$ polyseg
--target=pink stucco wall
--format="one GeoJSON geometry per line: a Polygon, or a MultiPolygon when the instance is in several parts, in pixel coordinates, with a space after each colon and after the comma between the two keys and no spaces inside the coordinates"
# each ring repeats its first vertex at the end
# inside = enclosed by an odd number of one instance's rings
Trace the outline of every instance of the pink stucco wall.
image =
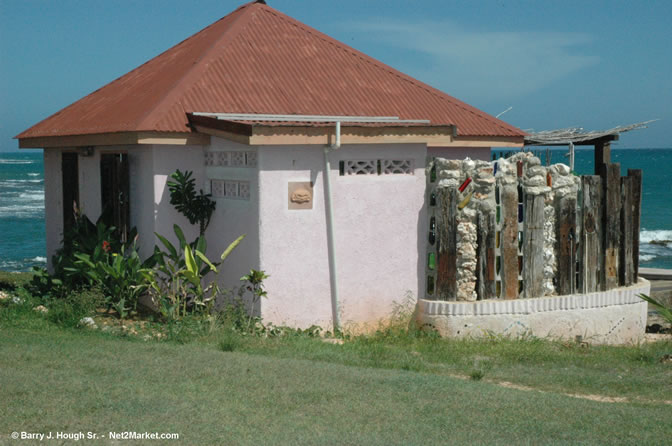
{"type": "MultiPolygon", "coordinates": [[[[177,169],[194,171],[197,187],[208,191],[212,179],[250,181],[250,200],[215,198],[217,206],[207,233],[209,257],[217,259],[228,244],[241,234],[247,234],[246,238],[221,267],[220,284],[232,289],[240,284],[239,278],[252,268],[265,270],[270,276],[266,282],[268,296],[257,309],[265,321],[304,327],[314,324],[329,327],[332,321],[323,175],[323,148],[319,146],[263,146],[256,148],[213,137],[210,147],[161,145],[108,148],[104,150],[125,150],[129,155],[131,202],[131,224],[139,229],[142,256],[148,256],[157,242],[154,232],[164,235],[174,242],[173,223],[180,224],[189,239],[197,237],[197,229],[172,207],[166,183],[170,174],[177,169]],[[222,151],[257,152],[257,167],[205,167],[205,153],[222,151]],[[309,210],[288,210],[288,182],[313,182],[313,208],[309,210]]],[[[341,321],[345,324],[373,323],[390,316],[395,303],[403,301],[408,294],[417,297],[424,284],[427,224],[425,201],[425,164],[428,156],[445,156],[490,159],[490,148],[426,148],[424,144],[381,144],[377,145],[347,145],[330,153],[338,284],[340,296],[341,321]],[[412,160],[413,174],[339,176],[339,160],[412,160]]],[[[45,150],[45,189],[47,229],[47,246],[50,258],[62,240],[61,150],[45,150]]],[[[100,214],[100,148],[96,148],[92,157],[80,157],[80,195],[82,207],[93,220],[100,214]]]]}
{"type": "MultiPolygon", "coordinates": [[[[425,246],[422,237],[426,224],[424,202],[425,180],[424,168],[426,151],[423,144],[399,145],[361,145],[344,146],[330,153],[338,284],[342,323],[372,323],[389,316],[395,302],[401,302],[407,293],[417,297],[422,275],[425,246]],[[411,159],[414,164],[413,175],[371,175],[339,176],[339,160],[411,159]]],[[[268,321],[306,327],[315,324],[328,327],[332,321],[323,178],[323,147],[304,146],[300,147],[263,147],[259,148],[260,216],[260,265],[271,277],[267,280],[268,298],[262,302],[262,317],[268,321]],[[288,185],[289,181],[313,181],[314,202],[312,210],[288,210],[288,185]]]]}

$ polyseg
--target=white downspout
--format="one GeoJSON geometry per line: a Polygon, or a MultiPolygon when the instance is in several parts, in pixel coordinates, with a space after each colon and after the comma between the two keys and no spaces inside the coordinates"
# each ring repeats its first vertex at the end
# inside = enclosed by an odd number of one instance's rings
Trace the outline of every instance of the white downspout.
{"type": "Polygon", "coordinates": [[[341,327],[340,321],[338,291],[337,280],[337,268],[335,252],[334,233],[334,224],[332,202],[332,197],[330,175],[330,164],[328,156],[330,148],[337,149],[340,147],[341,133],[341,122],[337,120],[335,130],[335,142],[330,146],[324,146],[324,174],[325,196],[326,218],[329,265],[331,295],[332,313],[334,332],[340,331],[341,327]]]}

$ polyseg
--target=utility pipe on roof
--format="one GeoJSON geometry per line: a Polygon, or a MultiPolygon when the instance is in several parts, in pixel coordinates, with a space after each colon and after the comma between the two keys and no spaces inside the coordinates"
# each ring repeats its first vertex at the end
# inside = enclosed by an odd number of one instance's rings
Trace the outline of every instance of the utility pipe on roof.
{"type": "Polygon", "coordinates": [[[335,251],[334,232],[334,224],[331,187],[329,153],[330,149],[336,150],[340,147],[341,141],[341,122],[337,120],[335,128],[335,142],[330,146],[328,145],[324,147],[324,170],[325,202],[329,267],[331,298],[333,327],[335,333],[341,329],[337,276],[337,267],[335,251]]]}

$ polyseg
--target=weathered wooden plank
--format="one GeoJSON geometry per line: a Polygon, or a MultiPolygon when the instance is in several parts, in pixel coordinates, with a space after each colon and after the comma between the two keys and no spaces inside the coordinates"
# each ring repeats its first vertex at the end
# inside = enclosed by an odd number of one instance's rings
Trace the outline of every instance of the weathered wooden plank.
{"type": "Polygon", "coordinates": [[[602,273],[601,286],[603,290],[609,290],[618,287],[619,281],[619,258],[620,236],[620,201],[621,197],[620,188],[620,164],[616,163],[612,163],[603,165],[601,176],[603,180],[603,213],[602,217],[603,225],[603,244],[604,266],[602,273]]]}
{"type": "Polygon", "coordinates": [[[493,213],[484,213],[479,212],[477,223],[477,290],[478,300],[491,299],[495,297],[496,290],[495,273],[494,269],[495,263],[495,226],[493,213]]]}
{"type": "Polygon", "coordinates": [[[437,208],[437,213],[436,230],[438,247],[437,252],[437,260],[438,266],[436,280],[436,295],[438,300],[456,300],[457,288],[457,224],[456,220],[457,212],[457,203],[458,197],[456,188],[451,187],[449,188],[437,188],[436,192],[437,208]]]}
{"type": "Polygon", "coordinates": [[[556,289],[559,295],[567,295],[575,292],[576,262],[576,197],[572,195],[567,195],[562,197],[556,197],[554,204],[556,215],[556,242],[557,264],[556,289]]]}
{"type": "Polygon", "coordinates": [[[621,218],[620,222],[621,234],[621,244],[619,252],[619,285],[626,286],[633,284],[634,273],[633,256],[632,252],[633,248],[633,234],[632,230],[633,220],[633,177],[621,177],[621,218]]]}
{"type": "Polygon", "coordinates": [[[500,238],[501,269],[500,274],[502,285],[502,293],[501,297],[504,299],[516,299],[518,296],[518,228],[518,197],[517,186],[515,185],[501,185],[501,195],[502,223],[500,238]]]}
{"type": "Polygon", "coordinates": [[[594,156],[594,169],[595,175],[601,175],[602,173],[603,165],[611,163],[610,158],[610,143],[603,141],[599,141],[595,143],[594,156]]]}
{"type": "Polygon", "coordinates": [[[477,300],[481,300],[484,299],[485,291],[486,269],[487,255],[486,251],[487,225],[485,221],[485,216],[479,211],[477,218],[477,240],[476,263],[476,273],[477,285],[476,283],[477,300]]]}
{"type": "Polygon", "coordinates": [[[495,213],[491,212],[486,215],[485,222],[487,226],[485,242],[486,248],[486,266],[485,282],[484,295],[483,299],[492,299],[496,297],[496,280],[495,263],[496,259],[495,242],[496,236],[495,213]]]}
{"type": "Polygon", "coordinates": [[[632,240],[633,274],[633,281],[637,282],[638,279],[639,263],[640,227],[641,223],[641,211],[642,189],[642,182],[643,178],[641,169],[628,169],[628,177],[632,177],[632,196],[633,200],[632,207],[633,211],[632,232],[632,240]]]}
{"type": "Polygon", "coordinates": [[[524,230],[523,253],[523,282],[524,296],[527,298],[539,297],[543,296],[544,266],[544,208],[545,204],[543,195],[526,195],[525,200],[524,230]]]}
{"type": "Polygon", "coordinates": [[[600,290],[599,279],[600,272],[603,267],[601,262],[603,261],[602,248],[602,179],[598,176],[582,176],[583,199],[582,206],[583,211],[582,228],[583,245],[580,262],[579,269],[581,276],[581,290],[585,293],[595,292],[600,290]]]}

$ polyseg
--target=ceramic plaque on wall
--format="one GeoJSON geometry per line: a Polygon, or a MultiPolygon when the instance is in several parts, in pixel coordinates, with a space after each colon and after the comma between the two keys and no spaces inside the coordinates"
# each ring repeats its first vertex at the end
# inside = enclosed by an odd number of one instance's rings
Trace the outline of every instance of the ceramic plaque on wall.
{"type": "Polygon", "coordinates": [[[313,205],[313,187],[311,182],[288,182],[288,210],[301,210],[312,209],[313,205]]]}

